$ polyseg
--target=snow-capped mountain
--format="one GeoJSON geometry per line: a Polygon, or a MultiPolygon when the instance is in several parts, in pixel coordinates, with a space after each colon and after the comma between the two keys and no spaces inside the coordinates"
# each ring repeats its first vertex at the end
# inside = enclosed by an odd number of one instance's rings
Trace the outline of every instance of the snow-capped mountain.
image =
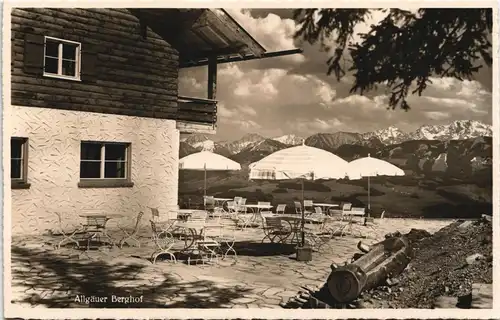
{"type": "Polygon", "coordinates": [[[244,149],[254,144],[262,141],[266,139],[265,138],[257,134],[251,133],[252,134],[247,134],[240,139],[232,142],[223,143],[224,147],[228,149],[230,154],[236,154],[240,152],[244,149]]]}
{"type": "MultiPolygon", "coordinates": [[[[350,132],[320,133],[312,135],[305,139],[305,144],[327,150],[334,151],[342,145],[358,145],[375,148],[382,144],[385,145],[398,144],[406,141],[415,140],[439,140],[443,141],[454,140],[462,140],[486,136],[492,137],[492,126],[473,120],[459,120],[446,125],[426,125],[422,126],[413,132],[407,133],[394,126],[379,130],[362,134],[350,132]]],[[[303,138],[290,134],[277,137],[271,139],[267,139],[258,134],[251,133],[244,136],[240,139],[235,141],[221,142],[215,142],[204,135],[190,135],[180,140],[199,151],[206,150],[226,155],[234,155],[243,151],[248,152],[250,147],[255,146],[264,141],[269,140],[278,142],[285,147],[302,144],[303,138]]]]}
{"type": "Polygon", "coordinates": [[[414,132],[409,134],[409,140],[456,140],[472,138],[483,136],[492,136],[492,126],[473,120],[457,120],[448,125],[425,125],[421,127],[414,132]]]}
{"type": "Polygon", "coordinates": [[[304,138],[296,136],[297,135],[291,134],[287,134],[289,135],[285,135],[278,137],[273,138],[271,139],[282,143],[284,143],[282,144],[293,146],[302,144],[304,140],[304,138]]]}
{"type": "Polygon", "coordinates": [[[188,144],[199,151],[209,151],[213,152],[215,148],[215,142],[204,135],[191,135],[180,140],[188,144]]]}
{"type": "Polygon", "coordinates": [[[400,143],[408,139],[408,134],[404,132],[398,128],[394,126],[390,126],[390,127],[372,132],[370,132],[363,134],[363,139],[370,139],[374,137],[378,139],[385,144],[393,144],[400,143]]]}

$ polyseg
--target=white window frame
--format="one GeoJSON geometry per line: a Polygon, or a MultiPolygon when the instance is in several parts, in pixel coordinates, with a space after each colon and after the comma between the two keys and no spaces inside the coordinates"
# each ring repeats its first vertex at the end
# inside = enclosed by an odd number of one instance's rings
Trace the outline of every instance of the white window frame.
{"type": "Polygon", "coordinates": [[[70,80],[81,81],[80,77],[81,71],[81,43],[73,41],[52,37],[46,36],[44,38],[44,45],[43,68],[43,76],[48,77],[57,78],[70,80]],[[75,51],[75,76],[71,76],[63,75],[62,72],[63,50],[63,46],[66,42],[66,44],[76,45],[77,47],[75,51]],[[51,73],[47,73],[45,70],[46,50],[47,44],[47,40],[59,43],[58,50],[58,74],[51,73]]]}
{"type": "Polygon", "coordinates": [[[112,142],[90,141],[81,141],[81,145],[86,144],[93,144],[100,145],[100,160],[86,160],[82,159],[82,155],[80,153],[80,169],[82,162],[100,162],[100,178],[84,178],[80,177],[80,181],[93,180],[117,180],[130,181],[130,171],[131,165],[130,161],[131,155],[131,143],[112,142]],[[121,145],[125,147],[125,161],[114,161],[110,160],[106,161],[105,156],[106,145],[121,145]],[[105,177],[105,166],[106,162],[124,162],[124,167],[125,173],[123,178],[114,177],[108,178],[105,177]]]}

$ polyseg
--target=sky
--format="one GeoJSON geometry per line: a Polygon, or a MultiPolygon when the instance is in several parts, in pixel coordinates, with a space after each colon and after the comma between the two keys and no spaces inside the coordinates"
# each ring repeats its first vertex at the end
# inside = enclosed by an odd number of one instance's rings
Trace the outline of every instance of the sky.
{"type": "MultiPolygon", "coordinates": [[[[367,93],[363,96],[349,93],[354,79],[348,76],[338,81],[333,75],[327,76],[327,60],[330,53],[322,51],[319,44],[311,45],[292,38],[297,27],[292,18],[292,9],[232,9],[227,10],[268,52],[298,48],[304,49],[302,54],[218,65],[217,79],[218,127],[214,140],[236,140],[249,133],[257,133],[268,138],[289,134],[306,137],[316,133],[351,132],[367,132],[395,126],[406,132],[413,131],[423,125],[448,124],[455,120],[477,120],[488,124],[492,123],[492,68],[483,67],[473,81],[462,81],[452,78],[432,78],[433,83],[427,87],[422,96],[412,95],[407,98],[412,110],[387,110],[387,95],[381,91],[367,93]]],[[[179,94],[184,96],[207,97],[207,67],[180,69],[179,94]]],[[[370,26],[384,17],[377,13],[364,25],[357,26],[356,32],[367,32],[370,26]]]]}

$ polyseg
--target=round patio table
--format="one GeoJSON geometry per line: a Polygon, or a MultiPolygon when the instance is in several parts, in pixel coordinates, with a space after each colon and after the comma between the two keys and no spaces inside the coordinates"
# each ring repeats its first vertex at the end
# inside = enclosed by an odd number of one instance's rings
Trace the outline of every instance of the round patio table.
{"type": "Polygon", "coordinates": [[[321,208],[323,213],[328,214],[328,212],[330,209],[339,207],[341,206],[337,204],[321,203],[313,203],[314,208],[315,207],[319,207],[321,208]]]}
{"type": "MultiPolygon", "coordinates": [[[[301,226],[300,226],[302,219],[303,218],[299,215],[295,216],[287,215],[277,215],[282,221],[286,221],[289,224],[292,235],[290,242],[291,241],[292,243],[294,239],[296,239],[298,243],[300,241],[300,237],[299,237],[301,230],[301,226]]],[[[306,217],[304,217],[304,222],[312,222],[313,220],[306,217]]]]}
{"type": "Polygon", "coordinates": [[[175,224],[172,228],[171,233],[177,236],[180,241],[184,240],[184,244],[183,248],[181,248],[180,252],[187,251],[192,248],[196,241],[203,233],[203,228],[199,228],[199,224],[193,224],[188,221],[184,222],[180,222],[175,224]],[[198,229],[200,229],[199,231],[198,233],[198,229]]]}
{"type": "MultiPolygon", "coordinates": [[[[86,223],[83,226],[83,231],[89,235],[88,241],[100,234],[107,238],[112,246],[116,245],[114,241],[107,232],[106,225],[108,221],[112,219],[123,218],[124,216],[123,214],[109,213],[104,213],[99,210],[90,210],[79,214],[79,216],[86,219],[86,223]]],[[[87,246],[87,251],[89,248],[89,243],[87,246]]]]}

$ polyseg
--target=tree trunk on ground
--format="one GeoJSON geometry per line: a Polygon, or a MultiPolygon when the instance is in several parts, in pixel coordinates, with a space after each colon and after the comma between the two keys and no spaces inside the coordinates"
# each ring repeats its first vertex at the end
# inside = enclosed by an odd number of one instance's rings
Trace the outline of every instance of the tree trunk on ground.
{"type": "Polygon", "coordinates": [[[351,264],[334,269],[331,273],[327,281],[327,285],[331,295],[337,302],[346,303],[354,300],[359,296],[362,291],[371,289],[385,283],[387,278],[391,278],[401,273],[406,267],[411,259],[412,249],[408,241],[404,236],[399,237],[391,237],[371,247],[369,252],[351,264]]]}

